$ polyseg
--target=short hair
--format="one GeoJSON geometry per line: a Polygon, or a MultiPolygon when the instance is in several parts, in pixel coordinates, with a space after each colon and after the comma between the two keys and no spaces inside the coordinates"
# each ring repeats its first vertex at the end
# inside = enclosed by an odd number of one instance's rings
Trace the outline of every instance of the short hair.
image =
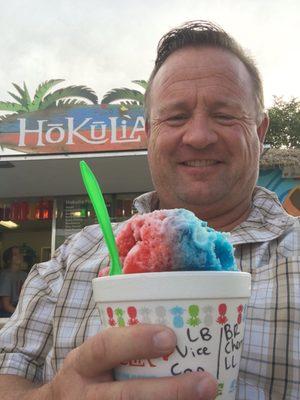
{"type": "Polygon", "coordinates": [[[214,47],[226,50],[239,58],[248,71],[252,81],[258,114],[261,114],[264,110],[264,101],[262,81],[261,77],[255,62],[235,40],[230,35],[217,25],[207,21],[198,20],[187,22],[180,26],[171,30],[160,39],[157,49],[157,55],[154,68],[150,76],[145,94],[144,105],[146,121],[149,121],[150,112],[150,99],[151,87],[155,76],[162,65],[171,54],[180,49],[188,47],[214,47]]]}

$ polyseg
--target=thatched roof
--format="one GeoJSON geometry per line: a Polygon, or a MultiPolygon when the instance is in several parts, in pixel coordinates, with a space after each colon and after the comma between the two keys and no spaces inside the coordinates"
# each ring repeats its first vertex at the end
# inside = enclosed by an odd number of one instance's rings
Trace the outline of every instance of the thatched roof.
{"type": "Polygon", "coordinates": [[[261,157],[260,164],[261,169],[270,169],[276,167],[296,166],[300,166],[300,148],[292,149],[282,149],[268,148],[270,149],[265,149],[261,157]]]}

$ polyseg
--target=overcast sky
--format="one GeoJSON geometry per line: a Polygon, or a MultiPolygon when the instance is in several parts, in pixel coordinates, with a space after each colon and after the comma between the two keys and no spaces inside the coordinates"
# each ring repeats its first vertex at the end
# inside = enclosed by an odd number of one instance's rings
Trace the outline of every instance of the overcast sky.
{"type": "Polygon", "coordinates": [[[287,99],[292,96],[300,98],[300,0],[149,0],[0,0],[0,42],[1,56],[0,79],[0,100],[12,100],[6,91],[13,91],[12,82],[20,84],[25,81],[32,95],[39,82],[55,78],[63,78],[67,80],[62,86],[77,84],[91,87],[97,94],[100,100],[106,91],[112,88],[128,86],[126,87],[138,88],[130,82],[135,79],[148,79],[155,57],[156,46],[159,38],[171,28],[188,20],[197,19],[207,19],[217,23],[235,37],[255,58],[264,80],[266,105],[272,105],[272,95],[282,95],[287,99]]]}

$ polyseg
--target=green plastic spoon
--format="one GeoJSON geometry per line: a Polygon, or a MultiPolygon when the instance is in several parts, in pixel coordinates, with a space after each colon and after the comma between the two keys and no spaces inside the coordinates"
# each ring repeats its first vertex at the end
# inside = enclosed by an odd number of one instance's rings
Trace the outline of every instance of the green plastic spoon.
{"type": "Polygon", "coordinates": [[[88,194],[92,203],[100,226],[102,230],[105,241],[109,251],[111,262],[110,270],[109,275],[117,275],[122,274],[122,270],[120,262],[117,248],[109,217],[103,196],[100,188],[96,178],[91,170],[85,161],[80,161],[80,167],[82,178],[88,194]]]}

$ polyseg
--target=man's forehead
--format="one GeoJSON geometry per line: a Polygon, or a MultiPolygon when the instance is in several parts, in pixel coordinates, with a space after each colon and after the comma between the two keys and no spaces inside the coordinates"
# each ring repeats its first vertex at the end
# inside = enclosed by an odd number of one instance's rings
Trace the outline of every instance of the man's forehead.
{"type": "MultiPolygon", "coordinates": [[[[241,109],[241,103],[240,101],[223,96],[217,96],[219,97],[212,96],[211,99],[208,95],[204,100],[204,105],[209,108],[217,110],[218,109],[228,108],[235,109],[241,109]]],[[[194,98],[186,98],[184,99],[179,97],[177,98],[166,98],[165,101],[159,103],[156,108],[159,113],[161,113],[176,110],[180,110],[184,109],[189,108],[190,103],[193,103],[194,98]]]]}
{"type": "Polygon", "coordinates": [[[242,85],[251,83],[250,75],[245,66],[235,55],[226,50],[210,47],[188,47],[176,51],[168,57],[156,74],[153,81],[153,86],[157,88],[179,83],[186,79],[190,81],[202,79],[203,80],[213,77],[221,80],[225,78],[229,80],[233,84],[242,85]]]}

